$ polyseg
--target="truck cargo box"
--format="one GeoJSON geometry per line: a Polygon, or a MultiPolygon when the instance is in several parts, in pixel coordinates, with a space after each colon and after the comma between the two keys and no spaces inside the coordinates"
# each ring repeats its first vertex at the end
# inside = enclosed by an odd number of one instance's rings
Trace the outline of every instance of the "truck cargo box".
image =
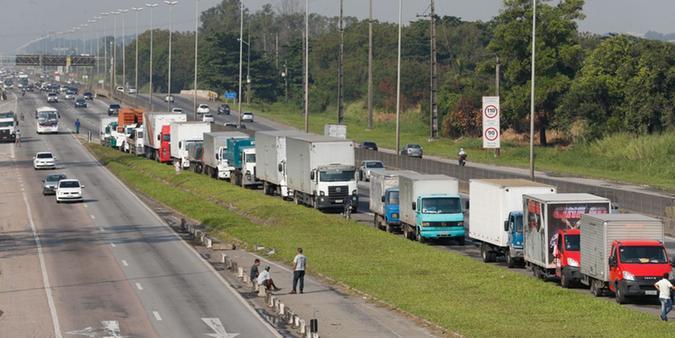
{"type": "Polygon", "coordinates": [[[433,175],[414,173],[406,173],[399,176],[399,190],[400,212],[401,222],[412,225],[416,225],[416,211],[412,209],[412,203],[417,201],[418,197],[423,195],[427,196],[434,195],[459,195],[459,184],[457,179],[444,175],[433,175]]]}
{"type": "Polygon", "coordinates": [[[386,190],[392,188],[399,186],[399,177],[403,174],[415,174],[415,172],[407,170],[381,170],[379,171],[372,171],[371,174],[370,181],[369,210],[378,215],[384,215],[384,203],[382,199],[386,190]]]}
{"type": "Polygon", "coordinates": [[[185,113],[150,112],[145,112],[143,119],[145,122],[144,145],[155,150],[159,150],[161,143],[158,138],[162,131],[162,126],[167,126],[174,122],[187,122],[187,117],[185,113]]]}
{"type": "Polygon", "coordinates": [[[118,124],[118,132],[123,132],[123,128],[128,125],[134,124],[139,125],[143,124],[143,120],[144,110],[139,108],[124,107],[119,109],[117,118],[118,124]]]}
{"type": "Polygon", "coordinates": [[[286,184],[286,177],[284,167],[287,161],[286,137],[291,136],[296,136],[307,135],[304,132],[295,130],[277,130],[275,131],[259,131],[255,133],[256,143],[256,162],[257,176],[260,180],[277,185],[286,184]],[[282,171],[279,170],[279,165],[282,165],[282,171]]]}
{"type": "Polygon", "coordinates": [[[232,132],[227,131],[223,132],[213,132],[204,134],[204,154],[203,161],[206,166],[212,168],[217,168],[219,163],[224,157],[224,152],[220,153],[218,151],[222,148],[223,150],[227,148],[227,140],[230,138],[237,138],[241,139],[250,137],[248,135],[241,132],[232,132]]]}

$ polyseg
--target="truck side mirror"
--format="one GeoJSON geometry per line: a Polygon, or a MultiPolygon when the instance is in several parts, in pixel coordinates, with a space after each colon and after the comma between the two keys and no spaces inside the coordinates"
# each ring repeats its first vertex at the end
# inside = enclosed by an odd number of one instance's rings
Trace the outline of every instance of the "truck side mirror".
{"type": "Polygon", "coordinates": [[[675,267],[675,257],[674,257],[670,259],[670,263],[672,267],[675,267]]]}
{"type": "Polygon", "coordinates": [[[182,141],[179,141],[178,143],[178,147],[179,149],[182,148],[182,141]]]}
{"type": "Polygon", "coordinates": [[[412,210],[416,210],[416,202],[412,202],[412,210]]]}
{"type": "Polygon", "coordinates": [[[385,196],[381,196],[381,202],[385,202],[385,196]]]}
{"type": "Polygon", "coordinates": [[[157,140],[160,141],[160,136],[158,133],[157,138],[157,140]]]}
{"type": "Polygon", "coordinates": [[[509,221],[507,220],[505,221],[504,222],[504,231],[509,231],[509,221]]]}
{"type": "Polygon", "coordinates": [[[278,172],[282,172],[283,170],[283,166],[280,162],[278,165],[278,172]]]}
{"type": "Polygon", "coordinates": [[[615,258],[609,258],[609,262],[608,262],[610,267],[614,267],[618,264],[617,263],[615,258]]]}
{"type": "Polygon", "coordinates": [[[310,179],[313,180],[315,179],[315,172],[313,169],[310,173],[310,179]]]}
{"type": "Polygon", "coordinates": [[[470,201],[467,200],[465,203],[465,209],[467,209],[467,211],[470,207],[470,201]]]}
{"type": "Polygon", "coordinates": [[[219,154],[215,154],[216,161],[217,160],[219,160],[219,154]]]}

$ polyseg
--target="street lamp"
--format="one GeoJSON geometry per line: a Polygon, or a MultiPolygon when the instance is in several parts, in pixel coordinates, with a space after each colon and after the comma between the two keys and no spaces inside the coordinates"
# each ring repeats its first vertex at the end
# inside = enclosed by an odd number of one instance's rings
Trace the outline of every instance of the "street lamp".
{"type": "Polygon", "coordinates": [[[304,131],[307,132],[309,131],[308,110],[308,103],[309,99],[308,88],[308,69],[309,71],[308,62],[308,54],[309,45],[308,47],[309,39],[309,16],[308,12],[309,8],[309,0],[306,0],[305,5],[305,48],[304,55],[305,53],[304,62],[304,131]]]}
{"type": "Polygon", "coordinates": [[[529,146],[530,154],[530,179],[534,181],[534,115],[535,93],[535,58],[536,52],[535,50],[536,46],[535,42],[536,36],[536,7],[537,1],[533,0],[532,28],[532,42],[531,73],[531,86],[530,129],[530,142],[529,146]]]}
{"type": "Polygon", "coordinates": [[[401,80],[401,38],[402,16],[402,0],[398,0],[398,5],[399,14],[398,21],[398,37],[397,60],[397,83],[396,106],[396,153],[398,154],[400,150],[400,102],[401,80]]]}
{"type": "Polygon", "coordinates": [[[122,73],[123,77],[123,81],[122,85],[125,90],[127,88],[126,67],[126,54],[125,49],[126,45],[125,40],[125,14],[130,10],[126,9],[120,9],[119,11],[121,15],[122,21],[122,53],[123,71],[122,73]]]}
{"type": "Polygon", "coordinates": [[[112,54],[112,63],[111,65],[112,73],[111,90],[110,95],[112,96],[116,87],[116,49],[117,41],[116,43],[117,31],[117,16],[121,12],[115,11],[110,12],[113,16],[113,20],[114,26],[113,31],[112,54]]]}
{"type": "Polygon", "coordinates": [[[159,5],[155,3],[146,3],[146,7],[148,7],[150,11],[150,56],[149,69],[150,67],[149,74],[149,91],[150,111],[153,111],[154,104],[153,103],[153,42],[154,38],[153,33],[154,33],[153,20],[153,9],[159,5]]]}
{"type": "Polygon", "coordinates": [[[135,47],[135,76],[134,87],[136,91],[135,94],[137,97],[138,93],[138,46],[139,42],[138,29],[138,16],[139,12],[143,10],[143,8],[132,7],[132,9],[135,13],[135,47]]]}
{"type": "MultiPolygon", "coordinates": [[[[251,93],[250,95],[251,90],[250,86],[251,84],[250,69],[250,53],[251,47],[249,42],[250,40],[250,28],[249,31],[249,41],[240,41],[247,46],[247,73],[246,77],[247,89],[246,95],[247,93],[247,104],[250,104],[250,99],[251,93]]],[[[236,40],[241,40],[240,38],[236,40]]],[[[241,63],[241,58],[240,61],[241,63]]]]}
{"type": "MultiPolygon", "coordinates": [[[[107,53],[108,49],[108,45],[107,40],[108,42],[107,36],[105,33],[105,22],[103,22],[104,40],[104,82],[102,87],[104,88],[105,87],[105,83],[108,75],[108,58],[107,53]]],[[[107,16],[111,14],[107,12],[100,12],[101,18],[102,18],[107,16]]]]}
{"type": "Polygon", "coordinates": [[[199,18],[199,5],[198,7],[199,0],[195,0],[195,34],[194,57],[194,74],[193,97],[193,107],[194,117],[196,120],[197,112],[196,114],[197,108],[197,90],[198,68],[198,40],[199,18]]]}
{"type": "Polygon", "coordinates": [[[242,65],[243,43],[243,11],[244,9],[243,4],[243,0],[240,4],[240,35],[239,40],[240,44],[239,63],[239,72],[238,95],[238,125],[241,126],[242,120],[241,98],[242,94],[242,65]]]}
{"type": "Polygon", "coordinates": [[[168,1],[166,0],[163,2],[169,6],[169,53],[168,72],[167,99],[168,109],[170,112],[172,103],[171,94],[171,80],[172,58],[172,12],[173,6],[179,2],[177,1],[168,1]]]}

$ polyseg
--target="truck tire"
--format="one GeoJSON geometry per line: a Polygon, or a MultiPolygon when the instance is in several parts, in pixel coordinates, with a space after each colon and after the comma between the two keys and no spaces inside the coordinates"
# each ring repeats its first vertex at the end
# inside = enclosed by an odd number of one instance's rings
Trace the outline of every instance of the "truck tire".
{"type": "Polygon", "coordinates": [[[567,274],[561,271],[560,281],[561,287],[566,288],[570,288],[571,286],[571,281],[570,283],[568,276],[567,278],[567,274]]]}
{"type": "Polygon", "coordinates": [[[621,285],[616,284],[615,290],[615,298],[617,303],[620,304],[626,304],[627,302],[626,295],[625,297],[625,292],[622,287],[619,286],[621,285]]]}
{"type": "Polygon", "coordinates": [[[421,236],[421,232],[418,230],[416,230],[415,235],[416,242],[417,241],[421,243],[425,243],[426,242],[425,238],[421,236]]]}
{"type": "Polygon", "coordinates": [[[410,235],[408,229],[409,228],[408,225],[403,225],[403,234],[405,239],[410,239],[410,235]]]}
{"type": "Polygon", "coordinates": [[[508,251],[507,250],[505,257],[506,255],[506,259],[507,267],[510,268],[515,268],[516,266],[516,260],[512,257],[508,251]]]}
{"type": "Polygon", "coordinates": [[[490,262],[494,262],[495,258],[495,255],[490,251],[488,247],[485,243],[481,243],[481,248],[480,246],[481,251],[481,255],[483,262],[488,263],[490,262]]]}
{"type": "Polygon", "coordinates": [[[461,237],[457,239],[459,245],[461,246],[465,246],[466,242],[464,237],[461,237]]]}
{"type": "Polygon", "coordinates": [[[381,224],[379,220],[379,218],[377,214],[374,214],[373,219],[373,226],[378,229],[381,229],[381,224]]]}
{"type": "Polygon", "coordinates": [[[603,289],[596,280],[592,280],[590,284],[590,291],[595,297],[599,297],[603,295],[603,289]]]}

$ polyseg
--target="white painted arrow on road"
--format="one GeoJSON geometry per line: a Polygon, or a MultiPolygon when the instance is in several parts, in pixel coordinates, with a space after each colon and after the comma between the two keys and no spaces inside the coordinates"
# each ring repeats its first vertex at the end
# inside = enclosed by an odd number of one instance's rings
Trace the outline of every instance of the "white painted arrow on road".
{"type": "Polygon", "coordinates": [[[219,318],[202,318],[202,321],[212,329],[216,333],[209,333],[204,335],[216,338],[233,338],[239,336],[239,333],[227,333],[224,327],[219,318]]]}
{"type": "Polygon", "coordinates": [[[71,335],[83,336],[91,338],[96,338],[97,334],[100,330],[104,331],[103,338],[125,338],[120,335],[120,326],[118,321],[113,320],[111,321],[101,321],[101,329],[95,329],[91,327],[87,327],[83,329],[66,332],[66,334],[71,335]]]}

